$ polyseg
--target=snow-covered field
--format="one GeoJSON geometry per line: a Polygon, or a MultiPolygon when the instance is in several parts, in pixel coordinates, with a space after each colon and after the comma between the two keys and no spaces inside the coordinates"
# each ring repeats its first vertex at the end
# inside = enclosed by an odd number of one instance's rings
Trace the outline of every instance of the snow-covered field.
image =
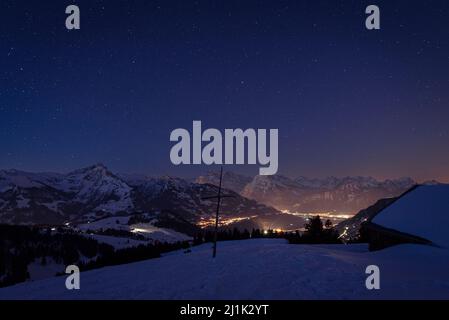
{"type": "Polygon", "coordinates": [[[83,231],[92,230],[102,230],[110,229],[128,231],[144,236],[149,241],[140,241],[123,238],[107,236],[94,235],[90,236],[97,240],[111,245],[117,248],[123,248],[156,241],[173,243],[179,241],[188,241],[192,239],[192,237],[175,231],[170,229],[156,227],[150,223],[140,223],[128,225],[128,222],[131,216],[126,216],[124,217],[110,217],[84,224],[78,225],[77,228],[83,231]]]}
{"type": "Polygon", "coordinates": [[[434,298],[449,299],[449,250],[429,246],[409,245],[402,245],[375,252],[368,252],[366,245],[289,245],[285,240],[275,239],[258,239],[253,240],[222,242],[218,243],[218,256],[214,261],[211,257],[211,244],[206,244],[193,248],[191,253],[180,251],[168,254],[161,258],[141,262],[89,271],[81,274],[81,289],[70,291],[65,288],[65,277],[58,277],[0,289],[0,299],[393,299],[429,299],[434,298]],[[372,263],[380,267],[380,290],[367,290],[365,286],[365,268],[372,263]]]}

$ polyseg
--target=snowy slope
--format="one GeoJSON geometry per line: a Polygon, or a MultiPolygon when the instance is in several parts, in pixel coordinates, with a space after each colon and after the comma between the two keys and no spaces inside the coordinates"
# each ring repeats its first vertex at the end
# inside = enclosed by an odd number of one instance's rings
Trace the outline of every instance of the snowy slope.
{"type": "Polygon", "coordinates": [[[115,217],[110,217],[87,223],[76,225],[77,228],[83,231],[91,230],[95,230],[93,231],[104,229],[104,230],[108,229],[123,230],[129,231],[128,220],[129,222],[130,217],[128,216],[124,216],[122,217],[119,216],[115,217]]]}
{"type": "MultiPolygon", "coordinates": [[[[135,187],[134,202],[136,208],[142,211],[149,212],[153,212],[157,210],[164,210],[176,213],[191,223],[197,223],[200,218],[208,218],[216,211],[216,202],[213,200],[203,200],[202,197],[212,196],[217,194],[217,189],[214,185],[193,183],[179,178],[165,176],[158,178],[147,178],[145,182],[135,187]]],[[[221,212],[223,217],[250,217],[256,215],[279,213],[276,209],[261,204],[253,200],[247,199],[232,191],[224,190],[225,194],[230,194],[234,197],[228,198],[221,203],[221,212]]]]}
{"type": "Polygon", "coordinates": [[[88,203],[94,205],[93,211],[105,211],[109,213],[115,213],[121,211],[131,210],[134,207],[131,199],[131,192],[132,188],[119,178],[113,174],[102,164],[98,164],[93,166],[77,170],[70,173],[61,181],[60,187],[62,190],[76,194],[74,201],[78,201],[82,203],[88,203]]]}
{"type": "Polygon", "coordinates": [[[157,227],[150,223],[141,223],[129,224],[130,216],[126,216],[124,217],[109,217],[92,222],[78,225],[77,228],[83,231],[98,231],[110,229],[128,231],[145,237],[149,241],[141,241],[131,240],[127,238],[113,237],[94,235],[92,237],[101,242],[107,243],[117,248],[128,247],[155,241],[171,243],[181,241],[190,241],[192,238],[182,233],[170,229],[157,227]]]}
{"type": "Polygon", "coordinates": [[[425,238],[439,245],[444,246],[449,248],[449,238],[447,228],[449,225],[449,185],[425,185],[418,187],[414,190],[408,193],[378,214],[372,221],[373,222],[382,226],[425,238]]]}
{"type": "Polygon", "coordinates": [[[67,291],[64,285],[65,277],[61,277],[17,285],[13,287],[0,289],[0,299],[214,299],[334,299],[449,298],[449,250],[429,246],[403,245],[376,252],[368,252],[366,245],[289,245],[284,240],[274,239],[259,239],[242,241],[220,242],[218,248],[218,256],[214,261],[211,257],[211,244],[206,244],[193,248],[191,253],[173,252],[161,258],[125,265],[104,268],[87,272],[81,274],[81,291],[67,291]],[[365,286],[365,268],[371,264],[379,265],[381,272],[381,289],[377,291],[368,291],[365,286]]]}

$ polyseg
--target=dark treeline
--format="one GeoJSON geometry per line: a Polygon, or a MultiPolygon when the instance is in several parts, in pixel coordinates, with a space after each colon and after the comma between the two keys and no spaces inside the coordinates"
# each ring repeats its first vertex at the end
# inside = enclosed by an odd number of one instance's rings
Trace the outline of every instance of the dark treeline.
{"type": "Polygon", "coordinates": [[[315,216],[309,220],[309,222],[305,224],[305,232],[301,233],[298,231],[291,233],[286,234],[286,239],[292,244],[336,244],[341,243],[338,233],[334,228],[332,222],[327,219],[323,226],[323,223],[320,216],[315,216]]]}
{"type": "MultiPolygon", "coordinates": [[[[250,232],[246,229],[241,231],[237,228],[230,229],[222,228],[218,231],[217,238],[218,241],[236,240],[241,240],[253,238],[285,238],[292,244],[334,244],[341,243],[338,233],[335,229],[331,221],[327,220],[324,224],[319,216],[314,216],[305,226],[305,232],[295,231],[278,231],[271,229],[266,230],[254,229],[250,232]]],[[[194,236],[193,243],[195,245],[214,241],[214,230],[208,229],[196,233],[194,236]]]]}
{"type": "Polygon", "coordinates": [[[160,242],[155,242],[151,244],[142,245],[116,250],[103,254],[94,260],[87,263],[80,263],[79,266],[82,271],[108,266],[129,263],[153,258],[157,258],[161,256],[161,254],[176,250],[189,248],[190,246],[189,241],[179,241],[174,243],[160,242]]]}
{"type": "Polygon", "coordinates": [[[76,234],[53,232],[48,228],[45,229],[22,226],[0,225],[0,286],[5,286],[24,281],[29,278],[28,267],[29,264],[36,261],[43,265],[51,262],[64,265],[76,264],[79,260],[81,255],[89,259],[94,257],[103,252],[113,251],[113,248],[105,244],[101,244],[92,239],[80,236],[76,234]]]}
{"type": "MultiPolygon", "coordinates": [[[[217,241],[239,240],[243,240],[253,238],[285,238],[285,233],[276,231],[271,229],[268,230],[254,229],[250,232],[245,228],[242,232],[238,228],[228,229],[223,228],[219,230],[217,234],[217,241]]],[[[214,241],[214,230],[207,229],[196,233],[193,238],[193,244],[196,245],[200,244],[214,241]]]]}
{"type": "Polygon", "coordinates": [[[43,265],[53,263],[65,266],[73,264],[78,266],[81,271],[106,266],[133,262],[158,257],[163,253],[170,251],[189,247],[189,242],[165,243],[155,242],[150,244],[116,250],[110,245],[101,243],[91,238],[66,230],[60,229],[52,231],[48,228],[43,228],[22,226],[0,225],[0,287],[6,286],[25,281],[30,277],[28,266],[33,262],[43,265]]]}

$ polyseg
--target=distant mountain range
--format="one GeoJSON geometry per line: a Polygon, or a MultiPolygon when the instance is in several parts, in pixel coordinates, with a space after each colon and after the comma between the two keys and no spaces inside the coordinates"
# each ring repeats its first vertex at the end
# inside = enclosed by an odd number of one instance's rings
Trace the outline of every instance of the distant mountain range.
{"type": "MultiPolygon", "coordinates": [[[[200,200],[203,197],[217,194],[217,189],[214,185],[193,183],[179,178],[165,177],[156,178],[139,175],[114,175],[102,163],[65,174],[49,173],[32,173],[13,170],[6,170],[0,171],[0,222],[15,224],[60,224],[70,222],[78,223],[96,220],[111,216],[122,216],[143,213],[150,213],[186,223],[196,224],[213,216],[216,206],[216,202],[212,200],[200,200]]],[[[225,190],[234,196],[223,202],[221,213],[224,218],[250,217],[256,215],[280,213],[275,209],[246,198],[230,190],[225,190]]]]}
{"type": "MultiPolygon", "coordinates": [[[[127,216],[141,214],[159,219],[162,227],[183,226],[190,228],[195,225],[203,226],[212,223],[216,205],[215,200],[201,200],[204,197],[216,194],[219,177],[217,172],[210,172],[191,181],[173,177],[151,177],[143,175],[114,174],[101,163],[65,174],[53,173],[33,173],[14,170],[0,170],[0,223],[23,224],[42,224],[83,223],[113,216],[127,216]]],[[[370,177],[354,177],[314,179],[302,177],[292,179],[280,175],[249,177],[226,171],[223,179],[224,192],[234,196],[222,202],[221,215],[222,221],[231,225],[239,225],[282,226],[286,225],[294,227],[302,225],[303,216],[285,216],[280,220],[281,209],[296,213],[342,213],[353,214],[370,206],[380,199],[398,196],[416,183],[410,178],[380,181],[370,177]]]]}
{"type": "MultiPolygon", "coordinates": [[[[256,176],[252,178],[226,172],[224,179],[224,186],[240,194],[245,197],[276,208],[280,210],[286,210],[291,212],[310,213],[319,213],[328,212],[353,214],[373,204],[380,199],[394,197],[399,195],[417,183],[410,178],[380,181],[370,177],[329,177],[322,179],[314,179],[303,177],[293,179],[279,175],[269,176],[256,176]]],[[[206,175],[198,177],[196,182],[200,183],[217,184],[219,178],[217,173],[211,172],[206,175]]]]}

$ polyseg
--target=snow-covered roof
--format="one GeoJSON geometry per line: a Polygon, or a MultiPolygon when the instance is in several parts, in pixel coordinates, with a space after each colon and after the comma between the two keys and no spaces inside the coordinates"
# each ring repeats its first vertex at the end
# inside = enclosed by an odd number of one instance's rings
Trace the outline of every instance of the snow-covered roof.
{"type": "Polygon", "coordinates": [[[441,184],[439,185],[422,185],[407,193],[377,215],[372,222],[381,226],[424,238],[431,241],[436,244],[445,247],[449,247],[449,184],[441,184]]]}

